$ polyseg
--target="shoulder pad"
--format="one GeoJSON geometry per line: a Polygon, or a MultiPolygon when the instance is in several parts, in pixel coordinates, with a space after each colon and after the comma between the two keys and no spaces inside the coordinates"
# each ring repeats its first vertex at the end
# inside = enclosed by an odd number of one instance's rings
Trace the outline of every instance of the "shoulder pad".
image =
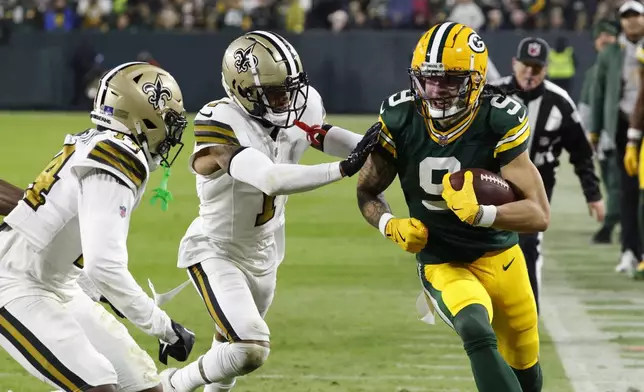
{"type": "Polygon", "coordinates": [[[144,153],[127,135],[109,131],[97,133],[93,138],[85,140],[85,147],[78,149],[83,152],[79,160],[74,166],[74,168],[78,174],[80,168],[96,168],[107,171],[122,181],[132,189],[135,193],[142,189],[147,180],[149,173],[149,168],[144,153]]]}
{"type": "Polygon", "coordinates": [[[411,90],[403,90],[392,95],[383,101],[381,105],[379,114],[381,121],[390,132],[394,133],[399,129],[403,128],[406,123],[415,109],[414,98],[411,90]]]}
{"type": "Polygon", "coordinates": [[[243,115],[233,102],[228,99],[223,99],[218,101],[214,101],[204,106],[197,114],[193,123],[196,146],[200,147],[208,145],[224,145],[239,146],[244,144],[239,139],[244,139],[245,134],[241,135],[245,126],[241,125],[248,120],[243,115]]]}
{"type": "MultiPolygon", "coordinates": [[[[530,135],[530,129],[527,108],[520,102],[509,96],[496,95],[489,98],[490,111],[489,118],[489,124],[499,141],[498,142],[495,149],[495,156],[504,153],[513,159],[526,149],[530,135]],[[506,154],[512,149],[512,154],[506,154]]],[[[505,163],[509,162],[510,158],[505,163]]]]}
{"type": "Polygon", "coordinates": [[[323,100],[321,96],[317,90],[311,86],[309,86],[306,107],[303,114],[302,113],[301,121],[307,124],[312,125],[321,125],[325,123],[326,112],[324,107],[323,100]]]}
{"type": "Polygon", "coordinates": [[[413,95],[411,90],[404,90],[392,95],[382,102],[379,114],[379,120],[382,124],[382,128],[379,137],[379,144],[391,155],[395,158],[397,157],[396,140],[399,133],[405,126],[413,114],[415,108],[413,95]]]}

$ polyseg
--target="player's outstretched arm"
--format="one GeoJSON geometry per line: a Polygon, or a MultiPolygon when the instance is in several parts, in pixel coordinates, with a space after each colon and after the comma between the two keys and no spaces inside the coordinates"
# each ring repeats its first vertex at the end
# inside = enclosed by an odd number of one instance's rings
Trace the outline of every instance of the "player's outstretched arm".
{"type": "Polygon", "coordinates": [[[84,261],[84,271],[100,293],[129,320],[147,334],[169,343],[176,343],[179,338],[168,315],[158,307],[150,297],[145,293],[132,276],[128,269],[128,256],[126,244],[129,229],[130,215],[135,202],[133,191],[119,180],[102,170],[94,169],[80,179],[81,189],[79,193],[79,221],[84,261]]]}
{"type": "Polygon", "coordinates": [[[209,175],[220,169],[225,170],[232,177],[255,187],[269,196],[297,193],[312,190],[339,180],[346,176],[351,176],[358,172],[377,143],[377,139],[381,124],[376,123],[367,132],[355,148],[344,161],[314,165],[282,164],[273,162],[259,150],[239,146],[219,145],[209,147],[195,157],[193,167],[196,172],[202,175],[209,175]]]}
{"type": "Polygon", "coordinates": [[[499,229],[520,232],[541,232],[547,229],[550,219],[550,207],[541,176],[529,157],[526,150],[500,169],[503,178],[512,183],[522,194],[524,199],[496,207],[496,215],[492,227],[499,229]]]}
{"type": "Polygon", "coordinates": [[[356,147],[362,138],[361,135],[331,124],[315,125],[309,125],[297,120],[294,124],[305,132],[312,147],[328,155],[342,158],[348,156],[356,147]]]}
{"type": "Polygon", "coordinates": [[[23,196],[24,190],[17,187],[5,181],[0,180],[0,216],[5,216],[9,214],[17,205],[23,196]]]}

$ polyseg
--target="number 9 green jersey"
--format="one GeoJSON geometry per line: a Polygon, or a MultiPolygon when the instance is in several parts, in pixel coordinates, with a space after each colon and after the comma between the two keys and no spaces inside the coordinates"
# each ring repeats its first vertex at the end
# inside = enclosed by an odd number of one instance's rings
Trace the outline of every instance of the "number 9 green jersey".
{"type": "Polygon", "coordinates": [[[406,90],[393,95],[382,103],[379,120],[383,125],[379,143],[395,164],[410,216],[421,220],[428,229],[429,235],[427,246],[417,255],[418,262],[433,264],[452,262],[472,262],[489,252],[508,248],[519,242],[517,233],[490,228],[474,227],[462,222],[447,206],[441,195],[443,190],[442,179],[445,174],[468,168],[480,168],[499,173],[500,168],[527,150],[530,139],[530,131],[526,107],[512,98],[500,95],[482,97],[470,113],[449,128],[441,129],[435,122],[426,120],[416,109],[411,91],[406,90]]]}

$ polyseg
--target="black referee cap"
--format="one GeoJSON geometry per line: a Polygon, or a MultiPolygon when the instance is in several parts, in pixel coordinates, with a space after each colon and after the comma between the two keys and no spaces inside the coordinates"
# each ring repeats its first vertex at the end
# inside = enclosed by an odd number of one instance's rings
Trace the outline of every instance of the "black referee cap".
{"type": "Polygon", "coordinates": [[[520,42],[517,49],[516,59],[521,62],[527,64],[533,64],[543,66],[547,64],[550,48],[547,42],[541,38],[535,37],[527,37],[520,42]]]}

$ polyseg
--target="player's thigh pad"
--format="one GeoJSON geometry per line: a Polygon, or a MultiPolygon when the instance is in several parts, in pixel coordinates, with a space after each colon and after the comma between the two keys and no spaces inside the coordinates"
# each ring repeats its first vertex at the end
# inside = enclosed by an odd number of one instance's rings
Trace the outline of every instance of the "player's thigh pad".
{"type": "Polygon", "coordinates": [[[0,309],[0,345],[31,374],[41,380],[64,391],[84,391],[97,386],[117,384],[117,374],[111,363],[91,344],[81,327],[63,304],[51,298],[35,296],[17,298],[0,309]]]}
{"type": "Polygon", "coordinates": [[[148,353],[141,349],[130,335],[126,327],[121,323],[101,305],[93,301],[84,292],[79,292],[70,303],[68,308],[87,336],[93,346],[108,359],[116,371],[118,379],[118,392],[138,392],[154,387],[160,383],[160,378],[157,373],[156,365],[148,353]]]}
{"type": "Polygon", "coordinates": [[[517,245],[512,248],[483,257],[470,265],[470,270],[481,282],[490,296],[495,312],[492,324],[497,336],[499,351],[510,366],[516,369],[525,369],[534,365],[538,360],[539,344],[537,308],[528,275],[525,259],[520,247],[517,245]]]}
{"type": "Polygon", "coordinates": [[[208,312],[215,323],[218,331],[230,342],[236,342],[248,340],[269,341],[269,330],[255,302],[250,283],[246,275],[236,263],[219,258],[214,258],[203,261],[188,268],[189,275],[206,306],[208,312]]]}
{"type": "Polygon", "coordinates": [[[429,295],[437,312],[440,316],[450,327],[454,328],[453,323],[454,316],[461,310],[467,306],[473,304],[479,304],[485,307],[491,320],[493,314],[493,310],[491,300],[484,287],[475,275],[467,269],[467,264],[459,263],[444,263],[446,264],[426,265],[419,265],[419,274],[424,288],[429,295]]]}

